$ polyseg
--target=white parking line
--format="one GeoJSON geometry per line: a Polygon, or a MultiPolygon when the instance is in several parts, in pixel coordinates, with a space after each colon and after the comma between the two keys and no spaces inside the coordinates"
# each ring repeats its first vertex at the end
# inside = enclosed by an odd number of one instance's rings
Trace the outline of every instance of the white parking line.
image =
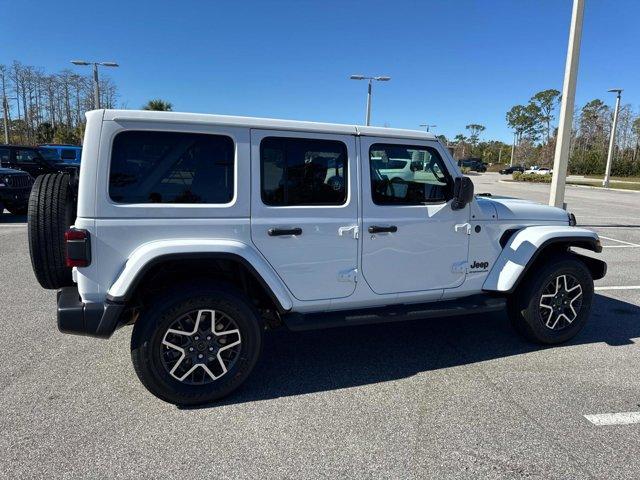
{"type": "MultiPolygon", "coordinates": [[[[640,247],[640,245],[635,243],[620,240],[613,238],[600,235],[600,238],[624,244],[624,246],[639,247],[640,247]]],[[[616,248],[616,246],[610,246],[607,248],[616,248]]],[[[621,248],[623,246],[617,246],[617,248],[621,248]]],[[[606,248],[608,247],[604,247],[602,248],[606,248]]]]}
{"type": "Polygon", "coordinates": [[[640,289],[640,285],[635,285],[637,286],[602,286],[594,287],[594,290],[598,291],[613,290],[633,290],[640,289]]]}
{"type": "Polygon", "coordinates": [[[585,418],[595,425],[599,426],[620,425],[626,425],[640,423],[640,412],[628,412],[612,413],[598,414],[584,415],[585,418]]]}

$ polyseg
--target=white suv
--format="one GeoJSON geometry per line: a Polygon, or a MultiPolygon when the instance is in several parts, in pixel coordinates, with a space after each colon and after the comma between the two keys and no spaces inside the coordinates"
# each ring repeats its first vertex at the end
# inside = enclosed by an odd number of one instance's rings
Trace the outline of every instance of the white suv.
{"type": "Polygon", "coordinates": [[[107,338],[122,325],[133,325],[131,348],[134,367],[142,383],[157,397],[176,404],[191,405],[213,401],[231,392],[246,379],[258,359],[263,331],[283,325],[296,330],[494,311],[506,308],[517,330],[533,341],[551,344],[570,340],[586,323],[593,295],[593,280],[605,276],[605,263],[572,251],[570,247],[601,251],[597,234],[575,226],[575,218],[563,210],[514,199],[473,196],[473,183],[462,175],[447,150],[430,133],[384,128],[184,113],[102,110],[88,112],[78,190],[63,173],[38,177],[30,199],[29,236],[34,271],[43,287],[58,289],[58,327],[63,332],[107,338]],[[390,178],[385,158],[416,165],[414,175],[390,178]]]}

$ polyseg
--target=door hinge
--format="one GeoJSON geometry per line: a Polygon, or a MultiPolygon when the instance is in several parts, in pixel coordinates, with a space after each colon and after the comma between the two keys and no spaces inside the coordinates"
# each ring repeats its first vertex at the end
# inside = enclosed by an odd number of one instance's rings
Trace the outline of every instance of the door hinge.
{"type": "Polygon", "coordinates": [[[349,226],[343,226],[338,228],[338,234],[339,236],[343,236],[349,233],[351,233],[351,234],[354,239],[358,239],[359,237],[359,229],[358,225],[353,225],[349,226]]]}
{"type": "Polygon", "coordinates": [[[466,232],[467,236],[471,234],[471,224],[469,223],[465,223],[461,224],[456,224],[454,227],[454,231],[456,232],[463,231],[461,232],[466,232]]]}
{"type": "Polygon", "coordinates": [[[343,282],[350,282],[357,283],[357,268],[353,268],[348,270],[342,271],[338,273],[338,281],[343,282]]]}
{"type": "Polygon", "coordinates": [[[460,261],[452,264],[452,272],[455,273],[466,273],[466,270],[468,263],[467,261],[460,261]]]}

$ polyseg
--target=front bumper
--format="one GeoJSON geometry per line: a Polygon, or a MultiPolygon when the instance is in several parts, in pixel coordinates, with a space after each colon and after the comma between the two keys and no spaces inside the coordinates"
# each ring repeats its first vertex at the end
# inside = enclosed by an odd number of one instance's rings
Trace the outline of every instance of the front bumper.
{"type": "Polygon", "coordinates": [[[29,198],[30,188],[0,188],[0,203],[27,203],[29,198]]]}
{"type": "Polygon", "coordinates": [[[81,301],[77,286],[61,288],[57,296],[57,318],[58,328],[61,332],[65,333],[103,338],[108,338],[122,325],[120,318],[125,306],[124,304],[107,301],[103,303],[85,303],[81,301]]]}

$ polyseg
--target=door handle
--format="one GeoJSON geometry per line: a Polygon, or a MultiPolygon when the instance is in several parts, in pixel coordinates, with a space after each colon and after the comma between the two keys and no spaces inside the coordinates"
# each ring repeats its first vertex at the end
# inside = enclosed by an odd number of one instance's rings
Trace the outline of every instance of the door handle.
{"type": "Polygon", "coordinates": [[[372,234],[379,233],[394,233],[398,230],[397,226],[379,226],[373,225],[368,227],[368,232],[372,234]]]}
{"type": "Polygon", "coordinates": [[[302,234],[302,230],[299,226],[294,228],[286,229],[274,228],[270,228],[267,232],[269,236],[297,236],[302,234]]]}

